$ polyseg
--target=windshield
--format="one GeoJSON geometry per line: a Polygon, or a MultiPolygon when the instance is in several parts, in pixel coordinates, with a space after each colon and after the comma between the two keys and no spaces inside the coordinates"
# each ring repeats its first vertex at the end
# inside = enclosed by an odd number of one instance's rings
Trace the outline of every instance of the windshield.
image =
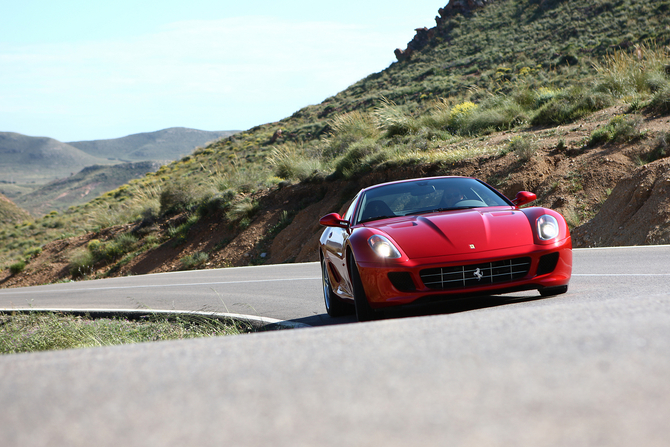
{"type": "Polygon", "coordinates": [[[384,185],[367,190],[361,198],[355,223],[362,223],[392,217],[421,214],[451,210],[497,206],[511,206],[512,204],[496,191],[478,180],[469,178],[435,178],[384,185]]]}

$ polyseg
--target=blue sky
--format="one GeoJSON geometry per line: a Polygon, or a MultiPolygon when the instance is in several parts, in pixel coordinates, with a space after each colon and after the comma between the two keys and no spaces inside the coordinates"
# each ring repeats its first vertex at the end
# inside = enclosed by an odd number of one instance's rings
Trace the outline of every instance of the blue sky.
{"type": "Polygon", "coordinates": [[[51,137],[63,142],[112,138],[178,126],[207,130],[240,130],[285,118],[306,105],[319,103],[369,74],[383,70],[396,60],[392,50],[404,47],[413,38],[415,28],[435,25],[434,18],[447,1],[380,0],[324,2],[298,1],[267,1],[231,2],[227,0],[152,1],[2,0],[3,25],[0,29],[0,131],[51,137]]]}

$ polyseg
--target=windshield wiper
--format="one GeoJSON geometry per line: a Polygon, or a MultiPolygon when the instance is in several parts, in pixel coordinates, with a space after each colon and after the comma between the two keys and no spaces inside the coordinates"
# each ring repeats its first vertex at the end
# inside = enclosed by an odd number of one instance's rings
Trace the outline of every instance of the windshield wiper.
{"type": "Polygon", "coordinates": [[[383,216],[376,216],[368,218],[364,220],[362,220],[358,223],[364,223],[372,221],[390,218],[399,217],[396,215],[385,215],[383,216]]]}
{"type": "Polygon", "coordinates": [[[449,210],[446,208],[439,208],[437,209],[433,209],[413,212],[406,215],[417,215],[426,214],[444,211],[449,210]]]}
{"type": "Polygon", "coordinates": [[[474,206],[469,206],[451,207],[439,208],[415,212],[408,214],[409,215],[417,215],[433,213],[440,212],[456,210],[471,209],[475,208],[479,208],[482,206],[474,206]]]}

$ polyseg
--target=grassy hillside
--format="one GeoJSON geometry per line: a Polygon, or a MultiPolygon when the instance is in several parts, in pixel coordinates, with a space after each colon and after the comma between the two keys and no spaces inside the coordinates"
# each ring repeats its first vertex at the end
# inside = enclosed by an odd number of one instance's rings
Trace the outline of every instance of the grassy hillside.
{"type": "Polygon", "coordinates": [[[174,160],[189,154],[196,148],[219,139],[236,133],[236,131],[205,131],[178,127],[165,129],[160,131],[135,134],[120,138],[103,140],[69,142],[68,144],[96,157],[107,158],[125,161],[141,161],[151,160],[160,161],[174,160]]]}
{"type": "Polygon", "coordinates": [[[83,204],[104,193],[119,187],[134,179],[142,177],[149,172],[154,172],[162,165],[158,162],[146,161],[131,163],[122,163],[110,166],[96,165],[86,167],[76,174],[62,179],[55,180],[37,189],[33,192],[22,195],[16,199],[16,204],[37,217],[53,211],[62,211],[68,207],[83,204]]]}
{"type": "MultiPolygon", "coordinates": [[[[356,191],[358,178],[383,179],[389,171],[397,175],[441,172],[458,174],[465,165],[474,176],[484,172],[487,181],[500,187],[526,187],[524,181],[511,179],[533,166],[538,178],[549,178],[560,162],[563,167],[560,176],[542,184],[538,203],[552,205],[569,216],[573,229],[592,217],[612,189],[601,184],[595,193],[585,193],[589,171],[602,164],[586,151],[611,143],[624,144],[645,140],[639,123],[647,117],[670,114],[670,62],[666,47],[670,42],[670,1],[619,0],[583,2],[549,0],[497,0],[480,9],[445,12],[436,29],[421,31],[401,61],[358,82],[320,104],[307,107],[278,122],[264,124],[216,142],[83,205],[0,231],[1,257],[6,264],[34,245],[96,230],[102,239],[72,259],[78,273],[105,262],[130,262],[129,256],[171,244],[171,250],[208,232],[205,223],[195,235],[190,229],[212,216],[228,228],[199,255],[182,266],[198,266],[234,244],[257,244],[236,239],[260,217],[269,190],[278,192],[272,206],[281,217],[263,230],[262,244],[268,245],[314,197],[282,195],[289,185],[302,184],[305,188],[326,196],[337,178],[339,198],[331,205],[339,207],[356,191]],[[597,122],[587,135],[571,124],[607,109],[612,121],[597,122]],[[554,164],[536,159],[541,145],[554,164]],[[110,232],[101,231],[113,225],[127,225],[110,232]]],[[[630,149],[621,165],[628,168],[636,156],[640,164],[667,156],[667,133],[630,149]]],[[[606,177],[610,183],[627,171],[611,169],[606,177]]],[[[318,216],[304,217],[315,222],[318,216]]],[[[216,266],[227,265],[224,258],[216,266]]]]}
{"type": "Polygon", "coordinates": [[[26,211],[22,209],[0,193],[0,226],[9,225],[19,224],[23,221],[30,218],[30,216],[26,211]]]}

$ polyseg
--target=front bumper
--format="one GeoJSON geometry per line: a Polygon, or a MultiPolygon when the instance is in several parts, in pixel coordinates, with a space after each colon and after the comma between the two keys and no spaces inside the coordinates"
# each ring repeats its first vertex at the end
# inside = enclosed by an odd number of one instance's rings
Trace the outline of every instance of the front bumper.
{"type": "Polygon", "coordinates": [[[365,292],[371,307],[378,308],[409,304],[419,301],[429,301],[475,295],[499,294],[520,290],[538,290],[548,287],[566,286],[570,280],[572,269],[572,244],[570,237],[550,246],[536,245],[462,255],[451,255],[428,259],[410,260],[399,263],[390,262],[382,263],[359,263],[358,267],[365,292]],[[448,272],[462,268],[469,275],[462,283],[444,280],[439,285],[429,284],[426,278],[426,270],[436,276],[447,276],[440,272],[448,272]],[[529,259],[529,266],[507,277],[498,274],[502,268],[509,260],[529,259]],[[478,268],[474,276],[470,274],[474,268],[478,268]],[[487,274],[486,265],[492,266],[487,274]],[[498,276],[494,281],[488,277],[498,276]],[[424,280],[420,273],[424,270],[424,280]]]}

